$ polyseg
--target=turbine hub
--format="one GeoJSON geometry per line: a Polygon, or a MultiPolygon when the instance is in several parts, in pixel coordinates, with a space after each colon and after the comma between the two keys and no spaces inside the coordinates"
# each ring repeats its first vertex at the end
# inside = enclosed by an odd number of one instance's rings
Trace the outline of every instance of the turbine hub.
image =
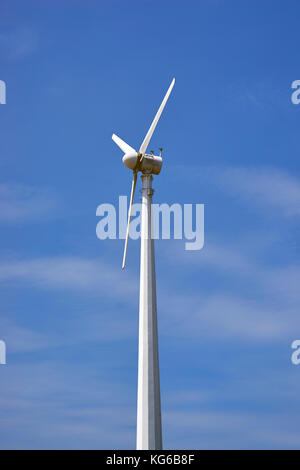
{"type": "Polygon", "coordinates": [[[130,169],[133,170],[135,169],[137,163],[138,155],[136,152],[128,152],[123,156],[122,160],[125,166],[130,169]]]}

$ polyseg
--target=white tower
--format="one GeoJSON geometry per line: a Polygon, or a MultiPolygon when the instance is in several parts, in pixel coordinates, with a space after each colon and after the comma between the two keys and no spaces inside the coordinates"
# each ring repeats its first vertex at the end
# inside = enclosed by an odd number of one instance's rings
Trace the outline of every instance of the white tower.
{"type": "Polygon", "coordinates": [[[142,195],[141,240],[140,276],[139,332],[138,386],[137,411],[137,436],[136,449],[151,449],[158,450],[162,448],[161,410],[160,395],[159,361],[158,354],[158,339],[157,316],[154,241],[151,236],[152,232],[152,213],[151,209],[153,192],[152,187],[152,174],[143,174],[142,179],[143,184],[142,195]]]}
{"type": "Polygon", "coordinates": [[[140,280],[139,325],[138,373],[137,418],[137,433],[136,446],[137,450],[162,450],[162,436],[160,390],[158,345],[155,261],[154,250],[154,241],[152,235],[152,197],[153,193],[152,184],[153,174],[159,175],[162,165],[162,157],[145,154],[155,128],[175,83],[175,79],[173,79],[156,115],[138,152],[113,133],[112,140],[124,151],[123,164],[133,171],[133,177],[130,202],[128,214],[128,221],[122,268],[125,266],[132,208],[138,172],[142,172],[142,202],[141,235],[140,280]]]}

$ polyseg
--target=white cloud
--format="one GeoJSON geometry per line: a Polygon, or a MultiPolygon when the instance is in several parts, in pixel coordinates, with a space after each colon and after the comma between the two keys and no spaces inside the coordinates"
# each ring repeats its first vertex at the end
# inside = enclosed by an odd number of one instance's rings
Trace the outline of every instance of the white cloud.
{"type": "MultiPolygon", "coordinates": [[[[219,167],[197,167],[189,168],[189,178],[192,174],[197,180],[216,187],[220,190],[253,204],[261,209],[267,210],[271,208],[277,211],[275,215],[286,217],[300,215],[300,178],[281,169],[264,167],[237,167],[221,166],[219,167]]],[[[186,168],[180,168],[180,174],[184,177],[186,173],[186,168]]]]}
{"type": "MultiPolygon", "coordinates": [[[[300,294],[299,290],[300,276],[300,265],[294,265],[278,266],[273,263],[268,263],[260,258],[260,248],[255,252],[237,240],[235,246],[218,242],[208,242],[203,249],[197,253],[189,253],[178,250],[177,244],[171,244],[169,250],[165,250],[168,264],[175,265],[180,277],[181,271],[185,273],[185,278],[194,279],[199,279],[207,273],[212,276],[216,273],[216,285],[211,285],[208,291],[199,282],[198,286],[192,282],[194,289],[185,289],[180,293],[175,289],[171,296],[166,293],[165,289],[161,289],[160,308],[167,314],[163,319],[164,328],[172,328],[172,334],[177,336],[230,339],[253,341],[277,341],[289,336],[293,337],[299,326],[299,308],[300,294]],[[188,317],[182,312],[189,312],[188,317]]],[[[264,246],[264,240],[260,243],[264,246]]]]}
{"type": "Polygon", "coordinates": [[[204,290],[193,296],[186,294],[178,295],[174,294],[172,299],[165,298],[160,304],[160,310],[169,311],[163,319],[161,331],[166,331],[174,337],[179,337],[189,339],[201,337],[207,340],[217,338],[221,340],[256,341],[267,342],[280,340],[286,336],[293,335],[298,324],[298,312],[294,310],[268,306],[263,302],[251,301],[240,296],[221,293],[216,289],[215,293],[207,294],[204,290]],[[187,316],[185,312],[189,312],[187,316]]]}
{"type": "Polygon", "coordinates": [[[278,215],[287,216],[300,215],[300,178],[293,176],[282,170],[271,168],[265,168],[227,168],[217,171],[219,182],[225,189],[232,193],[239,195],[260,206],[264,207],[269,206],[278,209],[278,215]]]}
{"type": "MultiPolygon", "coordinates": [[[[298,322],[298,313],[297,308],[299,297],[297,280],[300,280],[300,268],[295,267],[285,268],[274,268],[258,265],[237,250],[231,255],[230,249],[215,244],[208,249],[217,252],[218,256],[203,255],[203,263],[216,269],[220,269],[226,277],[230,274],[234,277],[249,279],[255,291],[253,299],[235,290],[225,291],[217,285],[209,293],[200,288],[192,292],[174,292],[170,295],[166,285],[160,282],[160,294],[158,300],[162,332],[168,329],[175,336],[217,338],[256,341],[267,341],[278,340],[293,333],[298,322]],[[182,312],[189,312],[188,319],[182,312]]],[[[123,272],[101,260],[97,261],[88,258],[72,257],[54,257],[14,261],[0,263],[0,280],[4,283],[24,283],[31,288],[62,290],[75,294],[99,296],[131,306],[138,310],[138,279],[127,271],[125,278],[123,272]]],[[[79,342],[107,337],[111,339],[134,335],[136,325],[132,318],[121,318],[107,315],[100,318],[87,311],[88,329],[82,323],[81,318],[74,318],[72,329],[72,341],[79,342]],[[100,331],[111,332],[102,336],[100,331]],[[100,319],[102,323],[102,329],[98,328],[100,319]]],[[[184,265],[184,271],[192,277],[194,270],[201,261],[200,253],[194,266],[189,264],[184,256],[176,258],[177,268],[184,265]]],[[[54,337],[53,345],[63,342],[62,338],[54,337]]],[[[170,250],[170,259],[174,258],[170,250]]]]}
{"type": "Polygon", "coordinates": [[[183,449],[253,449],[280,448],[293,449],[299,447],[300,435],[297,425],[292,422],[290,414],[281,414],[275,412],[271,414],[259,412],[259,415],[256,413],[241,412],[180,410],[174,411],[170,410],[165,415],[165,423],[168,429],[168,448],[183,449]],[[177,432],[179,422],[181,433],[177,432]]]}
{"type": "Polygon", "coordinates": [[[1,311],[0,324],[0,335],[2,339],[5,339],[5,343],[9,345],[9,353],[33,351],[49,347],[51,344],[48,337],[38,332],[26,327],[18,325],[10,320],[8,315],[4,315],[1,311]]]}
{"type": "MultiPolygon", "coordinates": [[[[37,363],[24,361],[22,365],[13,364],[7,365],[1,386],[0,402],[1,428],[2,437],[0,446],[2,449],[71,448],[113,448],[115,444],[119,448],[129,448],[134,446],[135,435],[135,398],[132,398],[132,392],[126,383],[116,381],[116,378],[107,377],[101,359],[95,374],[95,364],[86,363],[82,364],[64,363],[60,361],[41,361],[37,363]]],[[[108,365],[108,357],[104,361],[108,365]]]]}
{"type": "Polygon", "coordinates": [[[53,194],[50,190],[43,188],[39,188],[17,184],[2,184],[0,186],[0,223],[10,223],[23,222],[24,220],[36,218],[43,219],[48,217],[58,210],[59,206],[57,196],[53,194]]]}
{"type": "MultiPolygon", "coordinates": [[[[14,353],[21,353],[34,352],[44,350],[56,350],[61,347],[68,348],[76,347],[81,344],[95,343],[95,342],[103,344],[108,342],[119,341],[129,338],[136,340],[138,328],[137,319],[137,315],[128,315],[122,311],[122,315],[120,315],[120,310],[114,309],[109,309],[101,310],[96,314],[84,310],[72,315],[72,321],[65,320],[63,329],[69,331],[67,336],[62,330],[61,323],[58,319],[55,323],[48,324],[48,332],[41,331],[40,323],[35,322],[34,326],[27,326],[27,322],[28,312],[22,312],[23,316],[22,320],[16,321],[12,320],[9,315],[1,312],[0,321],[0,338],[5,341],[7,348],[7,359],[10,364],[14,353]]],[[[64,316],[65,312],[61,311],[58,316],[64,316]]]]}
{"type": "Polygon", "coordinates": [[[7,32],[2,32],[0,35],[0,45],[1,57],[10,61],[18,61],[22,60],[31,55],[35,52],[38,46],[38,37],[36,32],[28,28],[21,28],[17,29],[12,29],[7,32]]]}
{"type": "Polygon", "coordinates": [[[64,257],[40,258],[28,260],[20,260],[0,263],[0,280],[5,281],[23,281],[30,285],[48,289],[69,289],[75,292],[85,291],[92,292],[96,295],[103,295],[109,298],[121,298],[124,300],[131,300],[133,294],[137,294],[138,287],[136,280],[127,272],[126,279],[120,269],[112,268],[111,265],[101,260],[97,261],[88,258],[74,257],[64,257]]]}

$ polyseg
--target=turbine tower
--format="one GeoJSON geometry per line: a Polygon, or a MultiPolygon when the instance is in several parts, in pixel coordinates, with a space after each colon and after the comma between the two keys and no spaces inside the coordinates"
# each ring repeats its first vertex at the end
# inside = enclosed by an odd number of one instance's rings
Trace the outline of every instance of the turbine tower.
{"type": "Polygon", "coordinates": [[[113,133],[112,140],[119,146],[124,153],[123,160],[124,165],[133,171],[133,176],[128,216],[128,220],[123,259],[122,270],[125,266],[131,217],[138,172],[142,172],[142,200],[141,233],[140,277],[139,324],[138,371],[137,421],[136,450],[162,450],[162,442],[161,411],[158,345],[156,286],[154,243],[152,235],[152,197],[153,193],[152,184],[153,176],[160,173],[162,165],[162,149],[160,149],[160,156],[146,154],[150,140],[174,85],[176,79],[173,79],[138,152],[113,133]]]}

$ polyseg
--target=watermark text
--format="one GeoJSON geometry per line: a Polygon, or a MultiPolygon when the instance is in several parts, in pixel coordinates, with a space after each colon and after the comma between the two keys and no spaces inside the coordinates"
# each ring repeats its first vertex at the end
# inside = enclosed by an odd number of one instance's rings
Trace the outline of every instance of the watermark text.
{"type": "Polygon", "coordinates": [[[296,105],[300,103],[300,80],[294,80],[292,83],[291,88],[296,90],[292,93],[291,98],[292,103],[296,105]]]}
{"type": "Polygon", "coordinates": [[[0,104],[6,104],[6,83],[2,80],[0,80],[0,104]]]}
{"type": "MultiPolygon", "coordinates": [[[[177,203],[170,205],[165,203],[161,204],[152,204],[152,217],[153,223],[152,238],[155,239],[185,239],[185,250],[201,250],[204,245],[204,204],[186,204],[182,205],[177,203]]],[[[101,240],[108,239],[125,239],[126,235],[127,219],[128,215],[127,196],[119,196],[118,211],[112,203],[100,204],[97,208],[96,215],[101,218],[96,227],[96,235],[101,240]]],[[[141,220],[142,204],[136,202],[132,207],[132,217],[130,226],[129,237],[135,240],[140,238],[141,220]]]]}
{"type": "Polygon", "coordinates": [[[6,365],[6,345],[4,341],[2,340],[0,340],[0,364],[4,365],[5,363],[6,365]]]}
{"type": "Polygon", "coordinates": [[[291,362],[295,365],[299,365],[300,363],[300,340],[294,340],[291,345],[291,348],[295,350],[292,354],[291,357],[291,362]]]}

